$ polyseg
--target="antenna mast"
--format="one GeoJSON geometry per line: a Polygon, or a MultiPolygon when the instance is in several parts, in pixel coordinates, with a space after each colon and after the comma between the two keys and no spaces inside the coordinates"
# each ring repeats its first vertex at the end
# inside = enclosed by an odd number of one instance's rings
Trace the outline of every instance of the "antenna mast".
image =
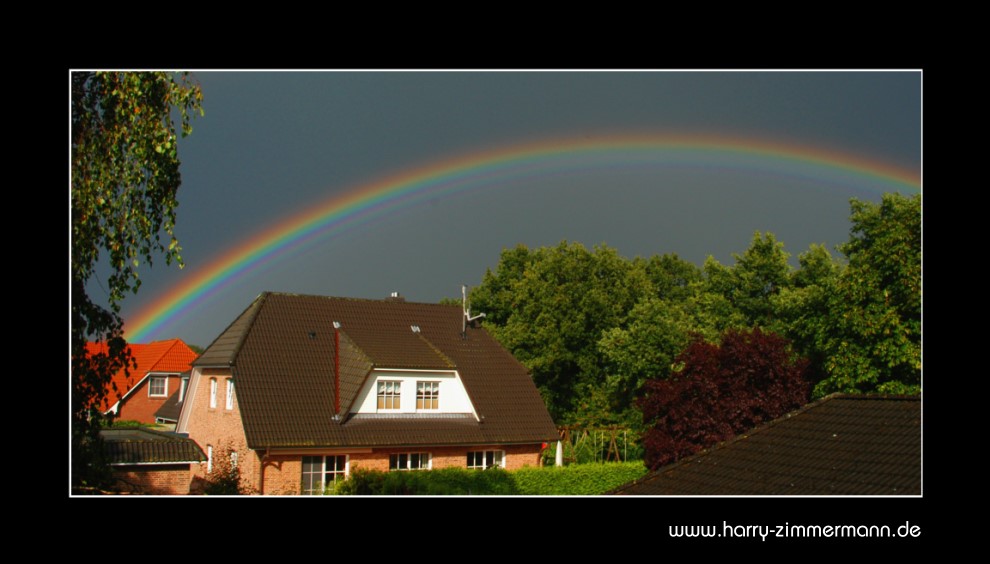
{"type": "Polygon", "coordinates": [[[466,329],[468,323],[486,316],[485,312],[472,317],[470,313],[470,309],[467,304],[466,291],[467,286],[462,283],[462,308],[463,312],[462,321],[462,338],[466,338],[466,329]]]}

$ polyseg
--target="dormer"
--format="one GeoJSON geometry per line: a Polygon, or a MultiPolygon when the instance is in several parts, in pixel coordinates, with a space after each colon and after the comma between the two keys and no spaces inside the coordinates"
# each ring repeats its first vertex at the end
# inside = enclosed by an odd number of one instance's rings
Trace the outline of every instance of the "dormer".
{"type": "Polygon", "coordinates": [[[447,417],[456,413],[478,420],[478,415],[454,363],[426,338],[419,323],[406,326],[347,326],[339,323],[334,327],[339,345],[339,358],[333,359],[338,372],[341,397],[341,415],[353,416],[424,417],[436,416],[447,417]]]}

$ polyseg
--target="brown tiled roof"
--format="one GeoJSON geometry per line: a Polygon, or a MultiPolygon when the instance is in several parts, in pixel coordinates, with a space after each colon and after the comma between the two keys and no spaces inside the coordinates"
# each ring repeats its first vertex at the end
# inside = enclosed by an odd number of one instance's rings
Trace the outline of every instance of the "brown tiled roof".
{"type": "Polygon", "coordinates": [[[270,293],[263,294],[205,351],[196,364],[231,365],[249,448],[300,447],[529,443],[556,439],[556,429],[526,369],[482,329],[468,328],[466,338],[462,338],[462,313],[460,307],[387,300],[382,301],[270,293]],[[481,420],[459,417],[347,418],[349,408],[372,368],[456,370],[481,420]],[[333,420],[334,321],[341,323],[341,421],[333,420]]]}
{"type": "Polygon", "coordinates": [[[99,432],[104,442],[104,448],[112,465],[157,464],[170,464],[200,462],[207,460],[202,450],[193,440],[173,434],[138,428],[139,429],[107,429],[99,432]]]}
{"type": "Polygon", "coordinates": [[[662,468],[613,492],[622,495],[921,495],[921,402],[919,396],[886,396],[832,395],[726,442],[662,468]]]}

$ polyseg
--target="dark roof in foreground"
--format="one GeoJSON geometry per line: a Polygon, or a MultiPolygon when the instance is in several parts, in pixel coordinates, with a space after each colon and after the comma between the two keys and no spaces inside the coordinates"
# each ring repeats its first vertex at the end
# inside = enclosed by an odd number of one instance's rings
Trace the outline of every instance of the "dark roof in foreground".
{"type": "Polygon", "coordinates": [[[100,431],[105,450],[109,457],[111,465],[164,464],[192,463],[205,461],[206,457],[200,447],[193,440],[171,433],[162,432],[141,428],[134,429],[106,429],[100,431]]]}
{"type": "Polygon", "coordinates": [[[462,337],[462,309],[458,306],[416,303],[393,299],[369,300],[263,292],[204,352],[195,364],[201,366],[230,366],[236,385],[237,398],[249,448],[282,447],[384,446],[521,444],[555,440],[558,433],[527,370],[483,329],[469,327],[462,337]],[[479,418],[418,415],[400,418],[348,417],[350,407],[370,372],[376,368],[435,370],[456,370],[479,418]],[[334,421],[334,375],[335,343],[334,322],[340,323],[340,421],[334,421]]]}
{"type": "Polygon", "coordinates": [[[831,395],[737,437],[672,464],[611,492],[620,495],[921,495],[921,396],[831,395]]]}

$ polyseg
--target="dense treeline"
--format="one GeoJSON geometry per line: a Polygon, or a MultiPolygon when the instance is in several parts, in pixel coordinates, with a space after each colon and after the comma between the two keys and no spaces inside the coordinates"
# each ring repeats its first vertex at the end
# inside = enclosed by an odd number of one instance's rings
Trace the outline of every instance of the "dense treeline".
{"type": "Polygon", "coordinates": [[[770,233],[756,233],[747,250],[734,256],[735,265],[723,265],[710,256],[701,267],[670,254],[628,260],[606,245],[588,249],[577,243],[563,242],[554,247],[531,249],[521,246],[504,250],[496,270],[486,272],[481,285],[471,291],[472,310],[487,313],[485,324],[489,331],[528,367],[556,423],[643,426],[640,399],[647,381],[677,378],[685,363],[682,355],[691,343],[706,342],[717,346],[730,331],[754,331],[782,336],[790,343],[790,352],[809,361],[805,375],[814,398],[834,392],[920,393],[921,364],[921,197],[886,194],[879,203],[852,200],[850,240],[836,247],[840,257],[818,244],[797,255],[798,268],[791,267],[783,244],[770,233]]]}

